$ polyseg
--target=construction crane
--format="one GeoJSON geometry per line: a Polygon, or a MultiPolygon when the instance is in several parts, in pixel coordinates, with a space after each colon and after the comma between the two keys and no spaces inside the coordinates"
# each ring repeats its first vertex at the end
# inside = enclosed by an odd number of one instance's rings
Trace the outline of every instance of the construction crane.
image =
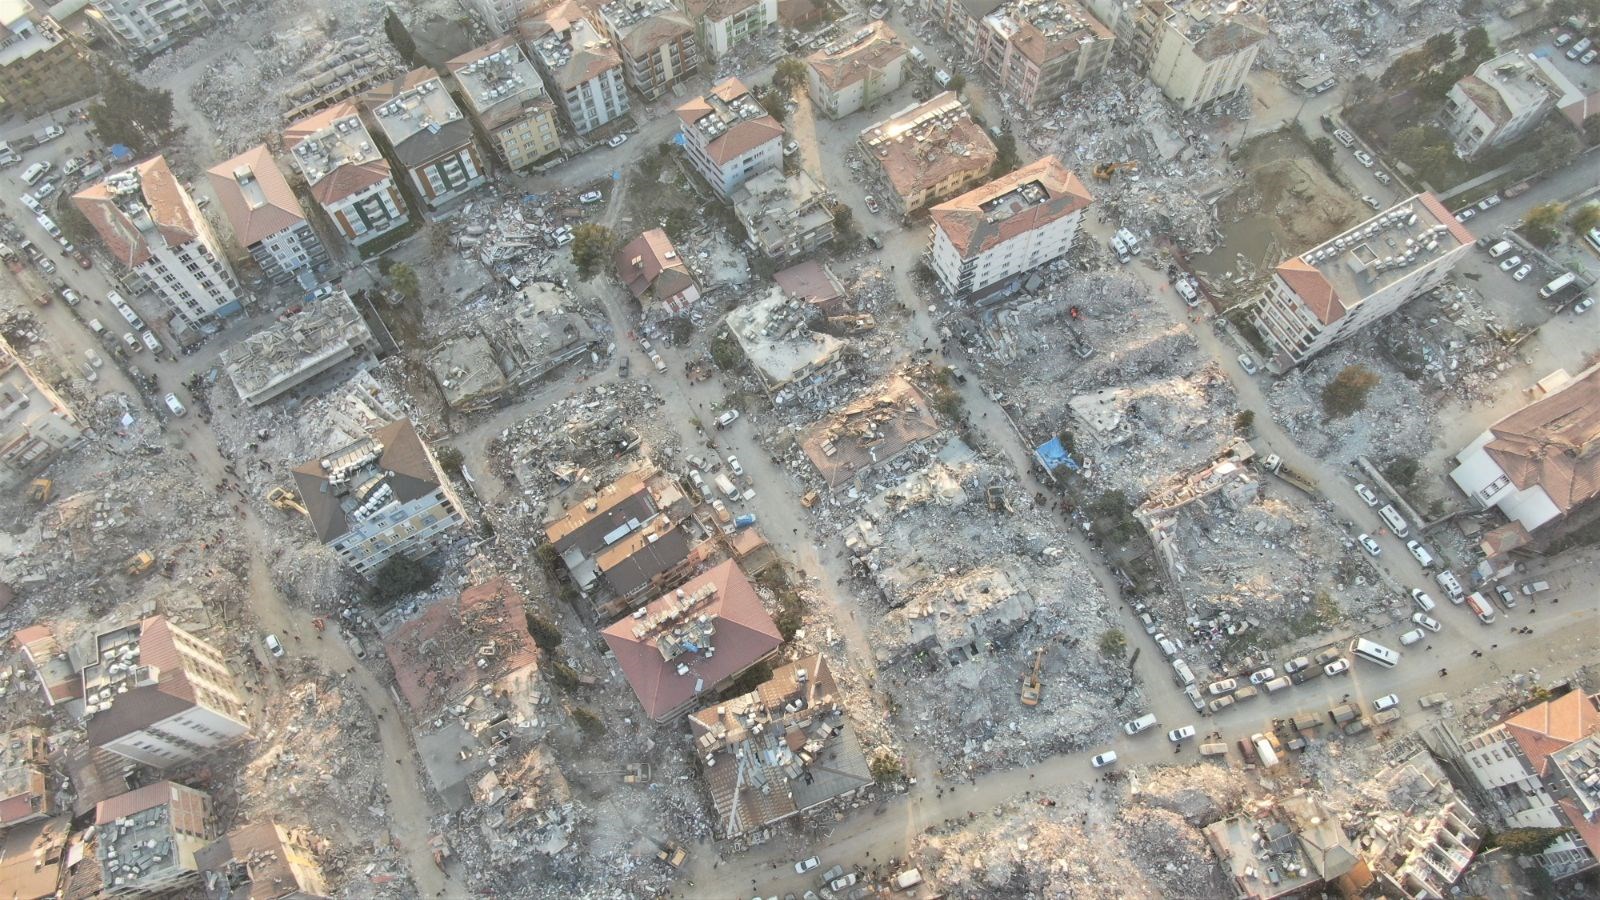
{"type": "Polygon", "coordinates": [[[1032,670],[1023,674],[1023,686],[1020,693],[1020,702],[1025,706],[1037,706],[1042,694],[1042,684],[1040,676],[1045,648],[1040,646],[1035,652],[1032,670]]]}
{"type": "Polygon", "coordinates": [[[282,487],[275,487],[268,493],[267,500],[273,507],[282,510],[294,510],[303,515],[309,515],[307,510],[294,496],[291,492],[282,487]]]}
{"type": "Polygon", "coordinates": [[[1091,169],[1094,177],[1102,181],[1109,181],[1120,170],[1132,173],[1138,171],[1138,163],[1131,161],[1110,161],[1097,164],[1091,169]]]}

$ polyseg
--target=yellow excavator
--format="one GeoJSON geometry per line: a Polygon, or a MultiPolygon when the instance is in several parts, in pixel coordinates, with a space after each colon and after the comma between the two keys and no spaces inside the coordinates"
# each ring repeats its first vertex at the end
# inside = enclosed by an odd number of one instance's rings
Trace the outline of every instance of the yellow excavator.
{"type": "Polygon", "coordinates": [[[296,498],[293,493],[282,487],[275,487],[268,493],[267,500],[273,507],[282,510],[294,510],[303,515],[309,515],[307,510],[296,498]]]}
{"type": "Polygon", "coordinates": [[[1033,664],[1031,672],[1025,672],[1022,679],[1023,685],[1020,694],[1020,702],[1025,706],[1037,706],[1042,696],[1042,682],[1040,676],[1045,648],[1041,647],[1035,651],[1033,664]]]}
{"type": "Polygon", "coordinates": [[[31,501],[38,504],[47,503],[53,494],[53,480],[48,478],[37,478],[30,481],[28,496],[31,501]]]}
{"type": "Polygon", "coordinates": [[[155,559],[149,551],[141,550],[128,558],[124,565],[124,570],[127,575],[133,577],[139,576],[149,572],[154,565],[155,559]]]}
{"type": "Polygon", "coordinates": [[[1138,171],[1138,163],[1133,161],[1125,161],[1119,162],[1111,161],[1097,164],[1092,169],[1092,173],[1096,179],[1109,182],[1118,171],[1124,171],[1131,174],[1138,171]]]}

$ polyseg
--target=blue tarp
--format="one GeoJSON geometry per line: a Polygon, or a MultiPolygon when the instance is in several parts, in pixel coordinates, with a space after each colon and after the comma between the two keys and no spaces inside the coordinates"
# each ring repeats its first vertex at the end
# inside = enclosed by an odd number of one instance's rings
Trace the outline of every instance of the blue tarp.
{"type": "Polygon", "coordinates": [[[113,158],[120,161],[128,159],[133,156],[131,149],[124,145],[118,144],[114,144],[110,149],[113,158]]]}
{"type": "Polygon", "coordinates": [[[1056,437],[1036,448],[1034,452],[1037,460],[1047,471],[1052,471],[1059,466],[1065,466],[1073,471],[1079,471],[1079,466],[1066,451],[1059,438],[1056,437]]]}

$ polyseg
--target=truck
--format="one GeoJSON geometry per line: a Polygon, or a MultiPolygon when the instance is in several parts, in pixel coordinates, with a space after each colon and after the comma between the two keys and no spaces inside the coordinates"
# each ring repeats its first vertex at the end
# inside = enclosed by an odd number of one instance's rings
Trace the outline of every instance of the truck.
{"type": "Polygon", "coordinates": [[[1317,483],[1312,479],[1297,472],[1284,464],[1280,456],[1276,454],[1269,454],[1263,462],[1263,468],[1276,475],[1281,479],[1308,494],[1315,495],[1319,492],[1317,483]]]}
{"type": "Polygon", "coordinates": [[[14,273],[20,273],[26,264],[13,249],[6,244],[0,243],[0,260],[3,260],[10,271],[14,273]]]}
{"type": "Polygon", "coordinates": [[[758,518],[753,514],[747,513],[735,517],[733,521],[733,527],[736,529],[742,529],[754,525],[758,518]]]}
{"type": "Polygon", "coordinates": [[[718,489],[726,496],[731,499],[737,497],[739,493],[738,489],[725,473],[717,473],[713,480],[718,489]]]}
{"type": "Polygon", "coordinates": [[[894,883],[896,890],[904,891],[921,883],[923,879],[918,868],[913,868],[901,872],[895,876],[894,883]]]}
{"type": "Polygon", "coordinates": [[[65,133],[64,128],[58,125],[49,125],[33,133],[32,138],[35,146],[41,145],[62,137],[65,133]]]}

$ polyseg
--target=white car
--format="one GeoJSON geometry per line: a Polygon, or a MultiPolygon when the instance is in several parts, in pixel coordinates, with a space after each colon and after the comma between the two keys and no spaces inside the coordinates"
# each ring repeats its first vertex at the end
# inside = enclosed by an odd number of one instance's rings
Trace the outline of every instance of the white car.
{"type": "Polygon", "coordinates": [[[1168,736],[1169,740],[1175,744],[1194,737],[1196,734],[1196,730],[1195,726],[1191,725],[1169,731],[1168,736]]]}
{"type": "Polygon", "coordinates": [[[1349,668],[1349,660],[1341,658],[1329,663],[1324,666],[1324,673],[1329,676],[1335,676],[1346,672],[1349,668]]]}
{"type": "Polygon", "coordinates": [[[618,134],[607,140],[607,146],[614,148],[620,146],[628,140],[628,135],[624,134],[618,134]]]}
{"type": "Polygon", "coordinates": [[[1499,267],[1503,271],[1509,272],[1522,265],[1522,261],[1519,255],[1513,255],[1499,263],[1499,267]]]}
{"type": "Polygon", "coordinates": [[[1183,690],[1184,695],[1190,700],[1191,704],[1197,712],[1203,712],[1205,708],[1205,702],[1197,686],[1193,685],[1186,685],[1183,690]]]}
{"type": "Polygon", "coordinates": [[[864,198],[864,202],[869,211],[875,214],[880,211],[880,206],[874,197],[869,195],[864,198]]]}
{"type": "Polygon", "coordinates": [[[797,874],[803,874],[817,868],[820,864],[820,859],[816,856],[794,863],[794,869],[797,874]]]}
{"type": "Polygon", "coordinates": [[[1580,315],[1586,312],[1593,307],[1595,301],[1593,297],[1585,296],[1572,307],[1574,315],[1580,315]]]}
{"type": "Polygon", "coordinates": [[[1381,208],[1380,202],[1375,198],[1368,195],[1363,195],[1361,199],[1365,203],[1372,209],[1376,211],[1381,208]]]}
{"type": "Polygon", "coordinates": [[[1476,215],[1476,211],[1473,207],[1468,207],[1456,213],[1455,216],[1458,222],[1464,222],[1476,215]]]}
{"type": "Polygon", "coordinates": [[[274,657],[284,657],[285,651],[276,635],[268,634],[264,639],[265,646],[274,657]]]}
{"type": "Polygon", "coordinates": [[[599,202],[603,200],[603,193],[597,190],[582,193],[579,197],[580,202],[584,204],[591,204],[599,202]]]}
{"type": "Polygon", "coordinates": [[[1231,692],[1237,688],[1237,679],[1230,678],[1212,683],[1207,689],[1210,694],[1214,696],[1225,694],[1231,692]]]}
{"type": "Polygon", "coordinates": [[[33,195],[36,200],[42,200],[54,193],[56,186],[53,181],[44,181],[34,190],[33,195]]]}
{"type": "Polygon", "coordinates": [[[786,157],[793,155],[799,148],[798,141],[790,140],[785,145],[783,149],[783,155],[786,157]]]}
{"type": "Polygon", "coordinates": [[[1441,626],[1439,622],[1431,617],[1421,612],[1417,612],[1412,615],[1412,621],[1416,624],[1421,626],[1432,632],[1437,633],[1441,631],[1441,626]]]}
{"type": "Polygon", "coordinates": [[[1532,271],[1532,266],[1529,264],[1524,264],[1512,273],[1513,280],[1519,282],[1525,279],[1532,271]]]}
{"type": "Polygon", "coordinates": [[[1374,710],[1380,712],[1398,706],[1400,702],[1400,700],[1397,694],[1392,693],[1376,699],[1373,703],[1374,710]]]}
{"type": "Polygon", "coordinates": [[[1369,488],[1363,484],[1357,483],[1354,487],[1355,493],[1370,507],[1377,507],[1380,501],[1376,494],[1369,488]]]}
{"type": "Polygon", "coordinates": [[[164,399],[166,404],[174,416],[180,417],[185,416],[187,411],[185,407],[174,393],[168,393],[164,399]]]}
{"type": "Polygon", "coordinates": [[[1358,540],[1363,548],[1373,557],[1381,556],[1381,547],[1367,534],[1363,533],[1358,536],[1358,540]]]}
{"type": "Polygon", "coordinates": [[[1252,674],[1249,679],[1252,685],[1259,685],[1271,680],[1277,676],[1274,668],[1268,667],[1260,670],[1252,674]]]}
{"type": "Polygon", "coordinates": [[[1123,728],[1126,734],[1131,736],[1139,734],[1159,723],[1156,716],[1152,714],[1147,714],[1123,724],[1123,728]]]}
{"type": "Polygon", "coordinates": [[[1118,757],[1114,751],[1107,751],[1093,757],[1091,761],[1094,768],[1099,768],[1111,765],[1117,762],[1118,757]]]}
{"type": "Polygon", "coordinates": [[[40,143],[52,141],[63,136],[65,132],[63,127],[58,125],[49,125],[44,128],[40,139],[40,143]]]}
{"type": "Polygon", "coordinates": [[[1253,375],[1258,372],[1258,368],[1252,357],[1248,354],[1240,354],[1237,358],[1238,363],[1247,375],[1253,375]]]}
{"type": "Polygon", "coordinates": [[[1374,166],[1375,162],[1374,158],[1369,154],[1362,150],[1356,150],[1353,154],[1356,159],[1363,167],[1370,168],[1374,166]]]}
{"type": "Polygon", "coordinates": [[[1420,629],[1413,629],[1401,635],[1400,640],[1403,646],[1409,646],[1423,640],[1425,636],[1424,632],[1420,629]]]}
{"type": "Polygon", "coordinates": [[[719,430],[726,428],[739,418],[740,413],[737,409],[726,411],[717,417],[715,424],[719,430]]]}
{"type": "Polygon", "coordinates": [[[1374,171],[1374,177],[1379,183],[1387,185],[1391,182],[1391,177],[1385,172],[1381,170],[1374,171]]]}
{"type": "Polygon", "coordinates": [[[736,476],[742,476],[746,473],[741,464],[736,456],[730,454],[727,458],[727,462],[731,471],[736,476]]]}
{"type": "Polygon", "coordinates": [[[99,368],[103,367],[104,363],[103,359],[94,348],[89,348],[84,351],[85,357],[94,368],[99,368]]]}
{"type": "Polygon", "coordinates": [[[41,161],[33,164],[26,169],[22,175],[22,179],[27,185],[31,186],[38,182],[53,167],[53,163],[49,161],[41,161]]]}
{"type": "Polygon", "coordinates": [[[1484,199],[1479,203],[1477,208],[1483,212],[1497,205],[1502,201],[1498,194],[1494,194],[1484,199]]]}

